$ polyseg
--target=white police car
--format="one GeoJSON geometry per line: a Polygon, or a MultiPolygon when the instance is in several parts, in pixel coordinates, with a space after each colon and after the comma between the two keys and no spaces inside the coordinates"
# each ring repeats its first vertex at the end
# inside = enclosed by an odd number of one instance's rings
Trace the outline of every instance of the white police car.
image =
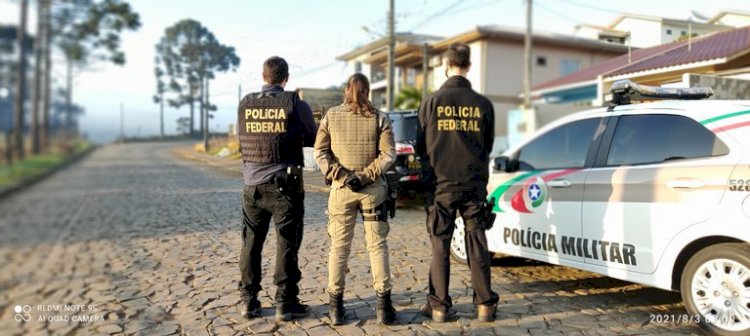
{"type": "MultiPolygon", "coordinates": [[[[712,333],[723,335],[750,335],[750,167],[750,101],[693,100],[710,96],[710,88],[670,89],[647,87],[626,82],[613,85],[613,106],[574,114],[545,127],[529,140],[507,151],[493,162],[488,188],[489,198],[495,198],[494,209],[497,216],[493,228],[487,232],[490,251],[586,270],[624,280],[669,290],[680,291],[690,318],[712,333]],[[630,105],[631,100],[680,99],[630,105]]],[[[455,258],[466,260],[462,223],[459,218],[450,250],[455,258]]]]}

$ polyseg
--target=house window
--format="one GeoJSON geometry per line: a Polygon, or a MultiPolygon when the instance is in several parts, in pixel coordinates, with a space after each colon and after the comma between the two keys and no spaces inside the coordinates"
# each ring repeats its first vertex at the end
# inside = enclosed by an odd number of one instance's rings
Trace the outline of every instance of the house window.
{"type": "Polygon", "coordinates": [[[416,82],[416,69],[412,68],[408,68],[406,72],[406,85],[410,86],[414,86],[416,82]]]}
{"type": "Polygon", "coordinates": [[[357,73],[362,73],[362,62],[357,61],[354,65],[354,72],[357,73]]]}
{"type": "Polygon", "coordinates": [[[571,59],[563,59],[562,61],[561,59],[560,70],[560,76],[563,76],[579,71],[581,67],[581,63],[579,60],[571,59]]]}
{"type": "Polygon", "coordinates": [[[672,35],[672,30],[670,29],[666,29],[666,34],[668,35],[672,35]]]}
{"type": "Polygon", "coordinates": [[[547,60],[545,56],[537,56],[536,61],[536,65],[540,67],[546,67],[547,63],[547,60]]]}
{"type": "Polygon", "coordinates": [[[681,36],[686,36],[687,34],[687,32],[683,30],[682,32],[681,30],[681,36]]]}

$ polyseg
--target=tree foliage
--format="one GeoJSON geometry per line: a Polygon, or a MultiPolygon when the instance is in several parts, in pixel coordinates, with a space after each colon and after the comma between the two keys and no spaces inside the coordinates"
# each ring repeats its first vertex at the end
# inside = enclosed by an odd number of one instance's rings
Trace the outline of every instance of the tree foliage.
{"type": "Polygon", "coordinates": [[[421,103],[422,97],[422,91],[414,87],[408,86],[402,89],[396,96],[394,100],[394,104],[397,108],[405,110],[418,109],[421,103]]]}
{"type": "Polygon", "coordinates": [[[184,135],[190,133],[190,128],[189,130],[190,124],[190,119],[187,117],[181,117],[176,120],[177,126],[177,132],[184,135]]]}
{"type": "Polygon", "coordinates": [[[169,76],[169,90],[180,94],[179,98],[170,100],[171,105],[177,107],[193,101],[197,92],[198,87],[204,78],[214,79],[215,72],[224,72],[235,69],[239,66],[240,60],[233,47],[221,44],[212,33],[198,21],[190,19],[185,19],[166,29],[165,34],[156,46],[157,56],[164,68],[162,72],[169,76]]]}
{"type": "MultiPolygon", "coordinates": [[[[164,94],[164,90],[175,93],[168,101],[169,105],[176,108],[186,105],[190,105],[192,111],[194,103],[198,100],[202,101],[199,95],[200,89],[206,79],[214,79],[216,72],[235,71],[240,63],[240,59],[235,52],[235,48],[220,43],[213,33],[199,22],[192,19],[184,19],[167,28],[164,35],[156,46],[156,55],[157,65],[155,71],[157,79],[157,95],[164,94]],[[169,79],[166,83],[161,78],[165,76],[169,79]]],[[[213,106],[207,106],[208,110],[213,110],[213,106]]],[[[191,111],[191,122],[193,117],[191,111]]]]}
{"type": "Polygon", "coordinates": [[[100,1],[88,0],[61,0],[56,4],[53,25],[57,43],[68,61],[81,65],[85,65],[91,60],[106,60],[118,65],[123,65],[126,60],[125,55],[121,48],[121,33],[126,30],[136,31],[141,24],[139,15],[132,9],[129,3],[121,0],[104,0],[100,1]]]}

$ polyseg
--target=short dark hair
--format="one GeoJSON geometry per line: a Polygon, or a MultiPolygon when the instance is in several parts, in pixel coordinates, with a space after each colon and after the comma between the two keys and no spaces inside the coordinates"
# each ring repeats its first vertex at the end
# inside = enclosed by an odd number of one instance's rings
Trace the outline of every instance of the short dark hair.
{"type": "Polygon", "coordinates": [[[446,53],[446,58],[448,61],[448,66],[453,66],[465,69],[471,65],[470,58],[470,49],[468,45],[463,43],[452,43],[446,53]]]}
{"type": "Polygon", "coordinates": [[[264,80],[270,84],[280,84],[289,78],[289,74],[288,65],[286,61],[282,58],[277,56],[272,56],[265,61],[263,67],[263,76],[264,80]]]}

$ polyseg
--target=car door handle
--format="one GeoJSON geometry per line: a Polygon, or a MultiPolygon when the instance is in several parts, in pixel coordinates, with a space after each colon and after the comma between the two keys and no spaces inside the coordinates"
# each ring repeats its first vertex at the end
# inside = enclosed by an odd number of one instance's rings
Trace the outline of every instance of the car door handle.
{"type": "Polygon", "coordinates": [[[702,188],[705,184],[703,181],[695,179],[679,179],[675,180],[667,181],[667,186],[674,189],[697,189],[702,188]]]}
{"type": "Polygon", "coordinates": [[[547,183],[547,185],[553,188],[566,188],[571,186],[572,184],[573,183],[568,180],[564,179],[556,179],[547,183]]]}

